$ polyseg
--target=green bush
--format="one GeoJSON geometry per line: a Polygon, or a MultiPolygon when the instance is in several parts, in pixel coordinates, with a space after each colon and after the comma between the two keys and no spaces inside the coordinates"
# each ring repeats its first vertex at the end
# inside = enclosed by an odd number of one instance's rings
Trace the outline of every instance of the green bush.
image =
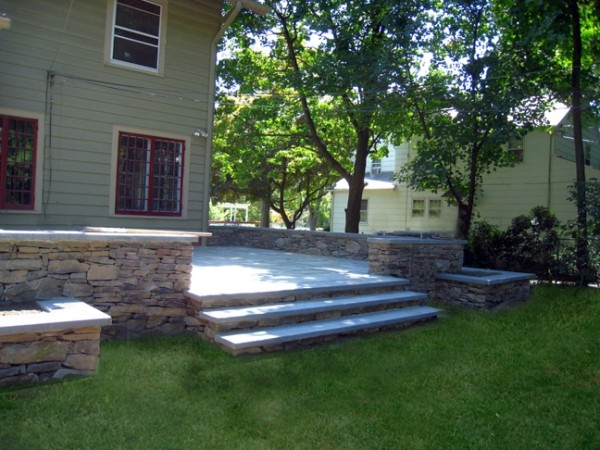
{"type": "Polygon", "coordinates": [[[504,231],[486,222],[480,222],[475,225],[470,234],[465,255],[465,264],[477,267],[533,273],[543,280],[554,280],[558,271],[558,259],[560,224],[554,214],[544,207],[534,207],[528,215],[522,215],[513,219],[511,225],[504,231]]]}
{"type": "Polygon", "coordinates": [[[483,221],[477,223],[472,227],[465,251],[465,263],[469,266],[485,268],[499,268],[498,253],[503,244],[503,232],[496,226],[483,221]]]}

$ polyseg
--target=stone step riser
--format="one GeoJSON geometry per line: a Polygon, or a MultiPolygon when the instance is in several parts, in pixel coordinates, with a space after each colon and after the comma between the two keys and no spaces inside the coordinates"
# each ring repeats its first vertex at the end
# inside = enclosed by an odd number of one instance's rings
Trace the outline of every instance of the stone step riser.
{"type": "Polygon", "coordinates": [[[298,349],[330,343],[340,340],[360,336],[365,336],[377,333],[408,328],[436,320],[437,319],[426,319],[410,322],[406,322],[394,325],[390,325],[383,327],[377,327],[363,330],[359,330],[352,332],[307,339],[289,342],[284,344],[255,347],[239,350],[235,350],[219,344],[219,347],[231,355],[236,356],[247,354],[254,354],[298,349]]]}
{"type": "Polygon", "coordinates": [[[206,325],[205,332],[212,334],[216,332],[241,329],[249,329],[261,327],[268,327],[321,320],[337,318],[347,316],[400,308],[421,305],[423,304],[423,300],[419,298],[407,300],[401,299],[395,302],[375,304],[313,313],[301,314],[294,314],[289,316],[277,317],[270,317],[268,314],[261,318],[252,320],[241,320],[230,323],[219,323],[208,320],[200,320],[206,325]]]}
{"type": "Polygon", "coordinates": [[[223,350],[235,356],[246,354],[253,354],[267,352],[288,350],[298,348],[306,347],[331,342],[349,337],[373,334],[379,332],[402,329],[429,322],[437,319],[437,314],[414,318],[411,320],[400,320],[397,322],[351,330],[346,331],[334,332],[320,336],[295,339],[280,343],[269,344],[250,346],[243,348],[236,348],[218,340],[215,341],[223,350]]]}

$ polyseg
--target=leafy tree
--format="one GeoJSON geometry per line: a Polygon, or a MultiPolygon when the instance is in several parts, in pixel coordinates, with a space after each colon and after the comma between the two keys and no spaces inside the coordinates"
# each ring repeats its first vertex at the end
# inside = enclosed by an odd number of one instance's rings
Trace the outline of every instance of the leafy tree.
{"type": "MultiPolygon", "coordinates": [[[[400,3],[386,0],[374,0],[367,2],[355,0],[285,0],[267,2],[272,8],[269,38],[261,42],[269,49],[271,58],[280,62],[273,66],[274,72],[264,73],[266,82],[295,92],[295,96],[292,100],[298,102],[313,146],[323,160],[349,183],[349,196],[346,211],[346,232],[358,232],[366,163],[369,154],[376,151],[379,143],[398,122],[387,107],[389,95],[392,88],[405,80],[404,69],[418,57],[416,49],[429,6],[427,1],[411,0],[400,3]]],[[[239,46],[251,46],[250,33],[246,28],[235,33],[239,46]]],[[[256,36],[263,30],[256,28],[257,22],[249,18],[247,24],[256,36]]],[[[247,76],[256,76],[248,71],[247,76]]]]}
{"type": "MultiPolygon", "coordinates": [[[[593,178],[586,181],[585,185],[586,205],[586,213],[588,220],[588,228],[590,235],[597,238],[600,237],[600,179],[593,178]]],[[[578,190],[577,185],[573,185],[569,187],[570,189],[570,193],[569,200],[577,203],[578,190]]]]}
{"type": "MultiPolygon", "coordinates": [[[[213,168],[213,197],[225,199],[242,195],[252,200],[260,200],[280,214],[287,228],[294,228],[298,219],[311,205],[315,205],[320,197],[324,196],[334,180],[333,172],[314,150],[297,104],[289,101],[290,92],[274,87],[264,86],[260,75],[249,90],[249,85],[239,85],[241,90],[250,94],[233,97],[221,94],[216,114],[213,168]]],[[[259,52],[246,48],[239,52],[237,70],[243,69],[257,75],[266,70],[274,70],[270,67],[275,63],[259,52]]],[[[234,70],[228,72],[229,79],[234,80],[234,70]]]]}
{"type": "Polygon", "coordinates": [[[516,47],[526,54],[529,60],[540,68],[540,80],[554,97],[570,105],[573,128],[576,167],[577,243],[577,268],[581,276],[581,284],[585,284],[588,271],[588,239],[585,176],[585,160],[582,133],[583,124],[586,116],[599,107],[598,100],[600,93],[600,67],[598,63],[600,56],[600,0],[527,0],[520,2],[497,1],[507,8],[510,28],[516,47]]]}
{"type": "Polygon", "coordinates": [[[416,154],[396,176],[413,188],[443,193],[446,198],[458,207],[457,236],[464,238],[468,236],[476,204],[477,193],[481,191],[483,176],[497,168],[513,165],[515,160],[507,150],[508,141],[521,136],[534,126],[541,124],[546,103],[537,85],[527,75],[528,65],[506,43],[490,0],[446,0],[435,13],[429,43],[432,56],[429,70],[425,75],[415,76],[411,90],[398,99],[410,112],[413,126],[408,129],[409,136],[415,137],[416,154]]]}

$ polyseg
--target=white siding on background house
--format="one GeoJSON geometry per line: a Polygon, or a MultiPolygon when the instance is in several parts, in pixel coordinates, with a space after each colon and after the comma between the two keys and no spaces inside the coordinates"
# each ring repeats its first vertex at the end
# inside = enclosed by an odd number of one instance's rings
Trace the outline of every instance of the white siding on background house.
{"type": "Polygon", "coordinates": [[[213,59],[211,41],[220,24],[221,1],[169,0],[164,68],[164,74],[159,75],[105,63],[108,9],[112,8],[112,0],[68,1],[23,0],[0,2],[0,11],[12,19],[11,29],[0,31],[0,109],[14,108],[45,115],[46,134],[38,138],[45,141],[44,172],[38,182],[43,183],[42,214],[1,213],[2,225],[57,226],[103,226],[199,229],[203,227],[208,196],[203,181],[210,174],[206,165],[210,145],[207,139],[193,136],[194,130],[207,127],[210,112],[209,93],[213,88],[210,77],[210,66],[213,59]],[[114,127],[141,129],[155,136],[178,136],[190,143],[184,157],[189,158],[188,191],[187,218],[114,215],[114,203],[109,188],[115,175],[112,159],[114,127]]]}
{"type": "MultiPolygon", "coordinates": [[[[510,168],[503,168],[485,177],[482,191],[478,198],[477,211],[480,218],[502,228],[508,227],[514,217],[529,213],[533,207],[544,206],[553,211],[562,223],[575,219],[576,211],[574,203],[568,199],[570,194],[569,187],[574,184],[575,176],[574,152],[573,141],[563,137],[562,129],[570,129],[568,116],[563,122],[550,133],[543,130],[536,130],[526,135],[523,141],[523,161],[510,168]]],[[[591,165],[600,164],[600,134],[597,127],[588,127],[584,132],[584,137],[591,150],[591,165]]],[[[600,178],[600,170],[592,166],[586,166],[586,178],[600,178]]]]}
{"type": "MultiPolygon", "coordinates": [[[[393,175],[408,159],[411,146],[407,143],[396,146],[390,145],[388,156],[381,160],[381,174],[371,175],[372,161],[367,162],[367,176],[363,199],[368,200],[367,222],[361,222],[359,226],[359,232],[369,234],[399,231],[435,231],[445,233],[453,233],[456,223],[456,208],[447,205],[445,201],[441,201],[440,215],[435,217],[429,217],[427,208],[423,217],[413,217],[412,212],[413,199],[424,200],[427,206],[429,200],[440,201],[441,197],[430,192],[414,192],[405,185],[392,180],[393,175]]],[[[348,187],[346,181],[342,180],[334,188],[332,198],[331,221],[331,231],[340,232],[344,231],[345,225],[345,213],[348,197],[348,187]]]]}
{"type": "MultiPolygon", "coordinates": [[[[505,229],[516,216],[530,213],[531,209],[537,206],[545,206],[555,213],[560,221],[564,223],[576,217],[575,204],[569,199],[571,186],[575,179],[574,149],[570,119],[567,107],[558,107],[549,114],[551,132],[541,129],[531,131],[522,139],[523,160],[512,167],[502,168],[484,176],[481,188],[477,195],[474,221],[483,220],[505,229]]],[[[401,231],[433,231],[453,233],[456,227],[457,208],[441,200],[441,211],[430,214],[431,201],[437,209],[441,196],[429,192],[420,192],[409,189],[406,185],[394,182],[394,190],[369,189],[370,175],[368,172],[363,197],[369,200],[368,222],[360,225],[360,231],[366,233],[401,231]],[[413,214],[413,205],[416,200],[422,211],[418,214],[413,214]]],[[[586,178],[600,178],[600,127],[592,124],[587,124],[584,130],[584,145],[588,162],[586,169],[586,178]]],[[[410,157],[411,146],[406,143],[398,146],[390,146],[389,156],[381,160],[382,174],[375,176],[380,183],[385,176],[385,172],[391,173],[400,169],[410,157]]],[[[347,185],[340,181],[333,192],[332,215],[332,231],[343,231],[345,220],[343,212],[347,202],[347,185]]]]}

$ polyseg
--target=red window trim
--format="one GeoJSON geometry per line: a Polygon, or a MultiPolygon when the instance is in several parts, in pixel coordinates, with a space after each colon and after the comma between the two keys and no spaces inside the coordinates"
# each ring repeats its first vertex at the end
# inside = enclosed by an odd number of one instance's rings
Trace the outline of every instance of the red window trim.
{"type": "Polygon", "coordinates": [[[146,216],[159,217],[179,217],[183,216],[183,201],[184,181],[185,155],[186,151],[185,140],[150,135],[124,131],[119,132],[117,147],[117,163],[115,203],[115,214],[120,215],[146,216]],[[125,209],[119,207],[121,184],[120,170],[121,166],[121,140],[123,135],[132,137],[146,139],[151,142],[149,159],[147,162],[149,166],[149,172],[147,176],[148,184],[145,188],[147,195],[145,199],[145,210],[125,209]],[[162,211],[156,211],[152,209],[154,200],[154,166],[152,163],[156,155],[156,141],[165,141],[177,143],[181,145],[181,160],[178,164],[180,171],[179,182],[177,188],[179,195],[177,202],[178,207],[176,212],[162,211]]]}
{"type": "Polygon", "coordinates": [[[36,178],[37,158],[38,132],[39,131],[38,120],[33,118],[8,115],[0,115],[0,128],[2,128],[2,138],[0,144],[0,209],[3,210],[27,211],[35,209],[36,178]],[[10,119],[32,123],[34,124],[34,131],[32,147],[31,168],[31,181],[29,189],[29,194],[30,198],[28,204],[12,204],[6,201],[7,168],[8,148],[8,140],[9,136],[8,129],[8,124],[10,119]]]}

